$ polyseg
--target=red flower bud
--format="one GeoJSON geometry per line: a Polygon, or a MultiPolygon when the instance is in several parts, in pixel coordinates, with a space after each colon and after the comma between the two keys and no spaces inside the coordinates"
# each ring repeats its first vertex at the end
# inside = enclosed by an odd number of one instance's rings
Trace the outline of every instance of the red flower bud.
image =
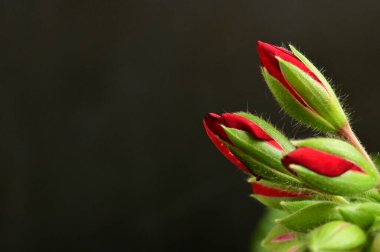
{"type": "Polygon", "coordinates": [[[222,116],[213,113],[209,113],[206,117],[204,121],[205,127],[212,131],[216,135],[217,135],[222,139],[227,142],[231,143],[221,125],[223,125],[227,127],[236,129],[244,131],[248,133],[257,140],[265,141],[279,150],[283,150],[281,146],[261,128],[245,117],[234,114],[229,113],[225,113],[221,115],[222,116]]]}
{"type": "Polygon", "coordinates": [[[230,142],[225,132],[221,126],[220,125],[223,121],[222,117],[216,114],[212,113],[211,113],[207,115],[203,121],[203,124],[205,128],[207,134],[210,139],[221,153],[230,161],[236,166],[241,169],[245,172],[250,173],[248,168],[235,156],[221,140],[222,139],[225,141],[230,142]]]}
{"type": "Polygon", "coordinates": [[[323,86],[327,92],[327,90],[322,83],[314,73],[303,63],[291,52],[283,48],[275,46],[259,41],[257,43],[257,48],[260,60],[264,68],[266,68],[270,75],[277,79],[300,103],[306,107],[309,107],[304,100],[291,85],[285,78],[282,73],[280,67],[277,57],[294,65],[306,73],[319,83],[322,87],[323,86]]]}
{"type": "Polygon", "coordinates": [[[299,165],[305,168],[313,171],[321,175],[331,177],[335,177],[339,176],[348,171],[360,172],[363,173],[364,171],[358,166],[350,161],[338,156],[318,150],[307,147],[301,147],[291,152],[285,156],[282,160],[283,165],[289,170],[292,171],[289,165],[299,165]]]}
{"type": "Polygon", "coordinates": [[[205,118],[203,122],[207,134],[211,140],[215,145],[226,157],[229,160],[235,165],[244,171],[249,173],[249,170],[229,149],[226,144],[226,143],[234,145],[227,135],[226,131],[224,130],[223,126],[229,128],[241,130],[246,132],[256,140],[263,141],[267,143],[271,146],[280,151],[283,151],[283,149],[278,142],[277,142],[269,135],[259,126],[252,121],[242,116],[236,114],[226,113],[219,115],[213,113],[209,113],[205,118]]]}
{"type": "Polygon", "coordinates": [[[254,182],[250,184],[252,185],[251,186],[254,194],[269,197],[303,197],[310,196],[310,194],[304,193],[303,192],[289,191],[282,189],[266,186],[261,183],[258,183],[254,182]]]}

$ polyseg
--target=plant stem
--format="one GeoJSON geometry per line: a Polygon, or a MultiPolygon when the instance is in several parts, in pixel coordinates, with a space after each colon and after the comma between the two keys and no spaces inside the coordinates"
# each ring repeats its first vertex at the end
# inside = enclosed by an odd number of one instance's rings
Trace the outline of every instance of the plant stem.
{"type": "Polygon", "coordinates": [[[352,130],[351,126],[348,124],[347,124],[339,131],[339,135],[341,136],[350,143],[358,150],[362,153],[364,157],[368,160],[373,167],[376,172],[378,172],[378,171],[375,164],[373,162],[369,155],[355,134],[352,130]]]}

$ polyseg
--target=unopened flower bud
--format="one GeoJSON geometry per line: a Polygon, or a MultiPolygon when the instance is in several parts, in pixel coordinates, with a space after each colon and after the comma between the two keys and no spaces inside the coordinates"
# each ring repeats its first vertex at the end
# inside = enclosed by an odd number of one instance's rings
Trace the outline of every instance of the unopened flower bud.
{"type": "Polygon", "coordinates": [[[217,148],[234,164],[244,171],[257,177],[288,184],[299,184],[281,164],[281,158],[289,151],[294,149],[293,145],[278,131],[272,126],[260,118],[246,113],[225,113],[221,115],[210,113],[205,118],[203,122],[208,135],[217,148]]]}
{"type": "Polygon", "coordinates": [[[257,45],[257,48],[262,65],[262,72],[265,80],[276,99],[286,112],[296,119],[316,129],[326,132],[337,132],[343,128],[348,122],[347,118],[333,90],[327,80],[309,60],[299,52],[295,48],[291,47],[292,52],[280,47],[275,46],[259,41],[257,45]]]}
{"type": "Polygon", "coordinates": [[[326,138],[314,138],[293,142],[298,148],[285,156],[282,160],[285,167],[310,186],[319,190],[333,194],[342,195],[348,195],[367,191],[375,187],[378,182],[378,174],[364,156],[355,148],[351,145],[341,140],[326,138]]]}
{"type": "Polygon", "coordinates": [[[297,188],[275,183],[270,182],[265,180],[261,180],[259,181],[251,181],[252,193],[253,191],[252,197],[253,197],[262,203],[267,206],[276,208],[283,209],[282,202],[287,201],[285,202],[294,201],[301,201],[315,197],[315,193],[309,190],[302,188],[297,188]]]}
{"type": "Polygon", "coordinates": [[[262,246],[269,251],[298,252],[302,252],[306,251],[305,241],[303,240],[304,236],[301,234],[288,229],[283,226],[279,225],[275,225],[262,242],[262,246]]]}
{"type": "Polygon", "coordinates": [[[314,230],[309,234],[308,241],[308,246],[311,251],[328,251],[345,252],[356,251],[365,244],[366,240],[366,236],[364,232],[357,226],[353,224],[347,222],[339,221],[332,221],[314,230]]]}

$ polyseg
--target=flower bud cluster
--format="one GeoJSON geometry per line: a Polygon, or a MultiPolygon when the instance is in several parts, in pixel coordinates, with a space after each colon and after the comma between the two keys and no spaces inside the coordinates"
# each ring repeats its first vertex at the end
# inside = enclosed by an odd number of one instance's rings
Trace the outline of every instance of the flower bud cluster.
{"type": "Polygon", "coordinates": [[[380,195],[377,188],[379,184],[379,173],[373,162],[351,130],[348,119],[333,89],[327,80],[309,60],[292,46],[291,51],[259,41],[257,47],[262,67],[262,73],[269,88],[280,106],[294,119],[329,136],[291,141],[282,133],[269,123],[258,116],[242,112],[217,114],[213,113],[207,114],[203,121],[207,135],[221,153],[234,165],[248,175],[252,190],[252,197],[268,207],[279,209],[287,213],[285,217],[276,220],[276,224],[262,244],[270,251],[362,251],[377,251],[380,243],[380,195]]]}

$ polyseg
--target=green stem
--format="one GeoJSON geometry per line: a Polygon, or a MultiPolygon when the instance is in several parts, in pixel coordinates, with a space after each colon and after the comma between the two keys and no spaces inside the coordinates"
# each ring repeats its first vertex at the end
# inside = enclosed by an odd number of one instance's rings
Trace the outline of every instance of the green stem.
{"type": "Polygon", "coordinates": [[[363,155],[370,163],[374,169],[377,174],[378,172],[376,166],[372,160],[362,144],[360,142],[358,138],[353,131],[349,124],[347,124],[337,133],[351,144],[359,151],[363,154],[363,155]]]}

